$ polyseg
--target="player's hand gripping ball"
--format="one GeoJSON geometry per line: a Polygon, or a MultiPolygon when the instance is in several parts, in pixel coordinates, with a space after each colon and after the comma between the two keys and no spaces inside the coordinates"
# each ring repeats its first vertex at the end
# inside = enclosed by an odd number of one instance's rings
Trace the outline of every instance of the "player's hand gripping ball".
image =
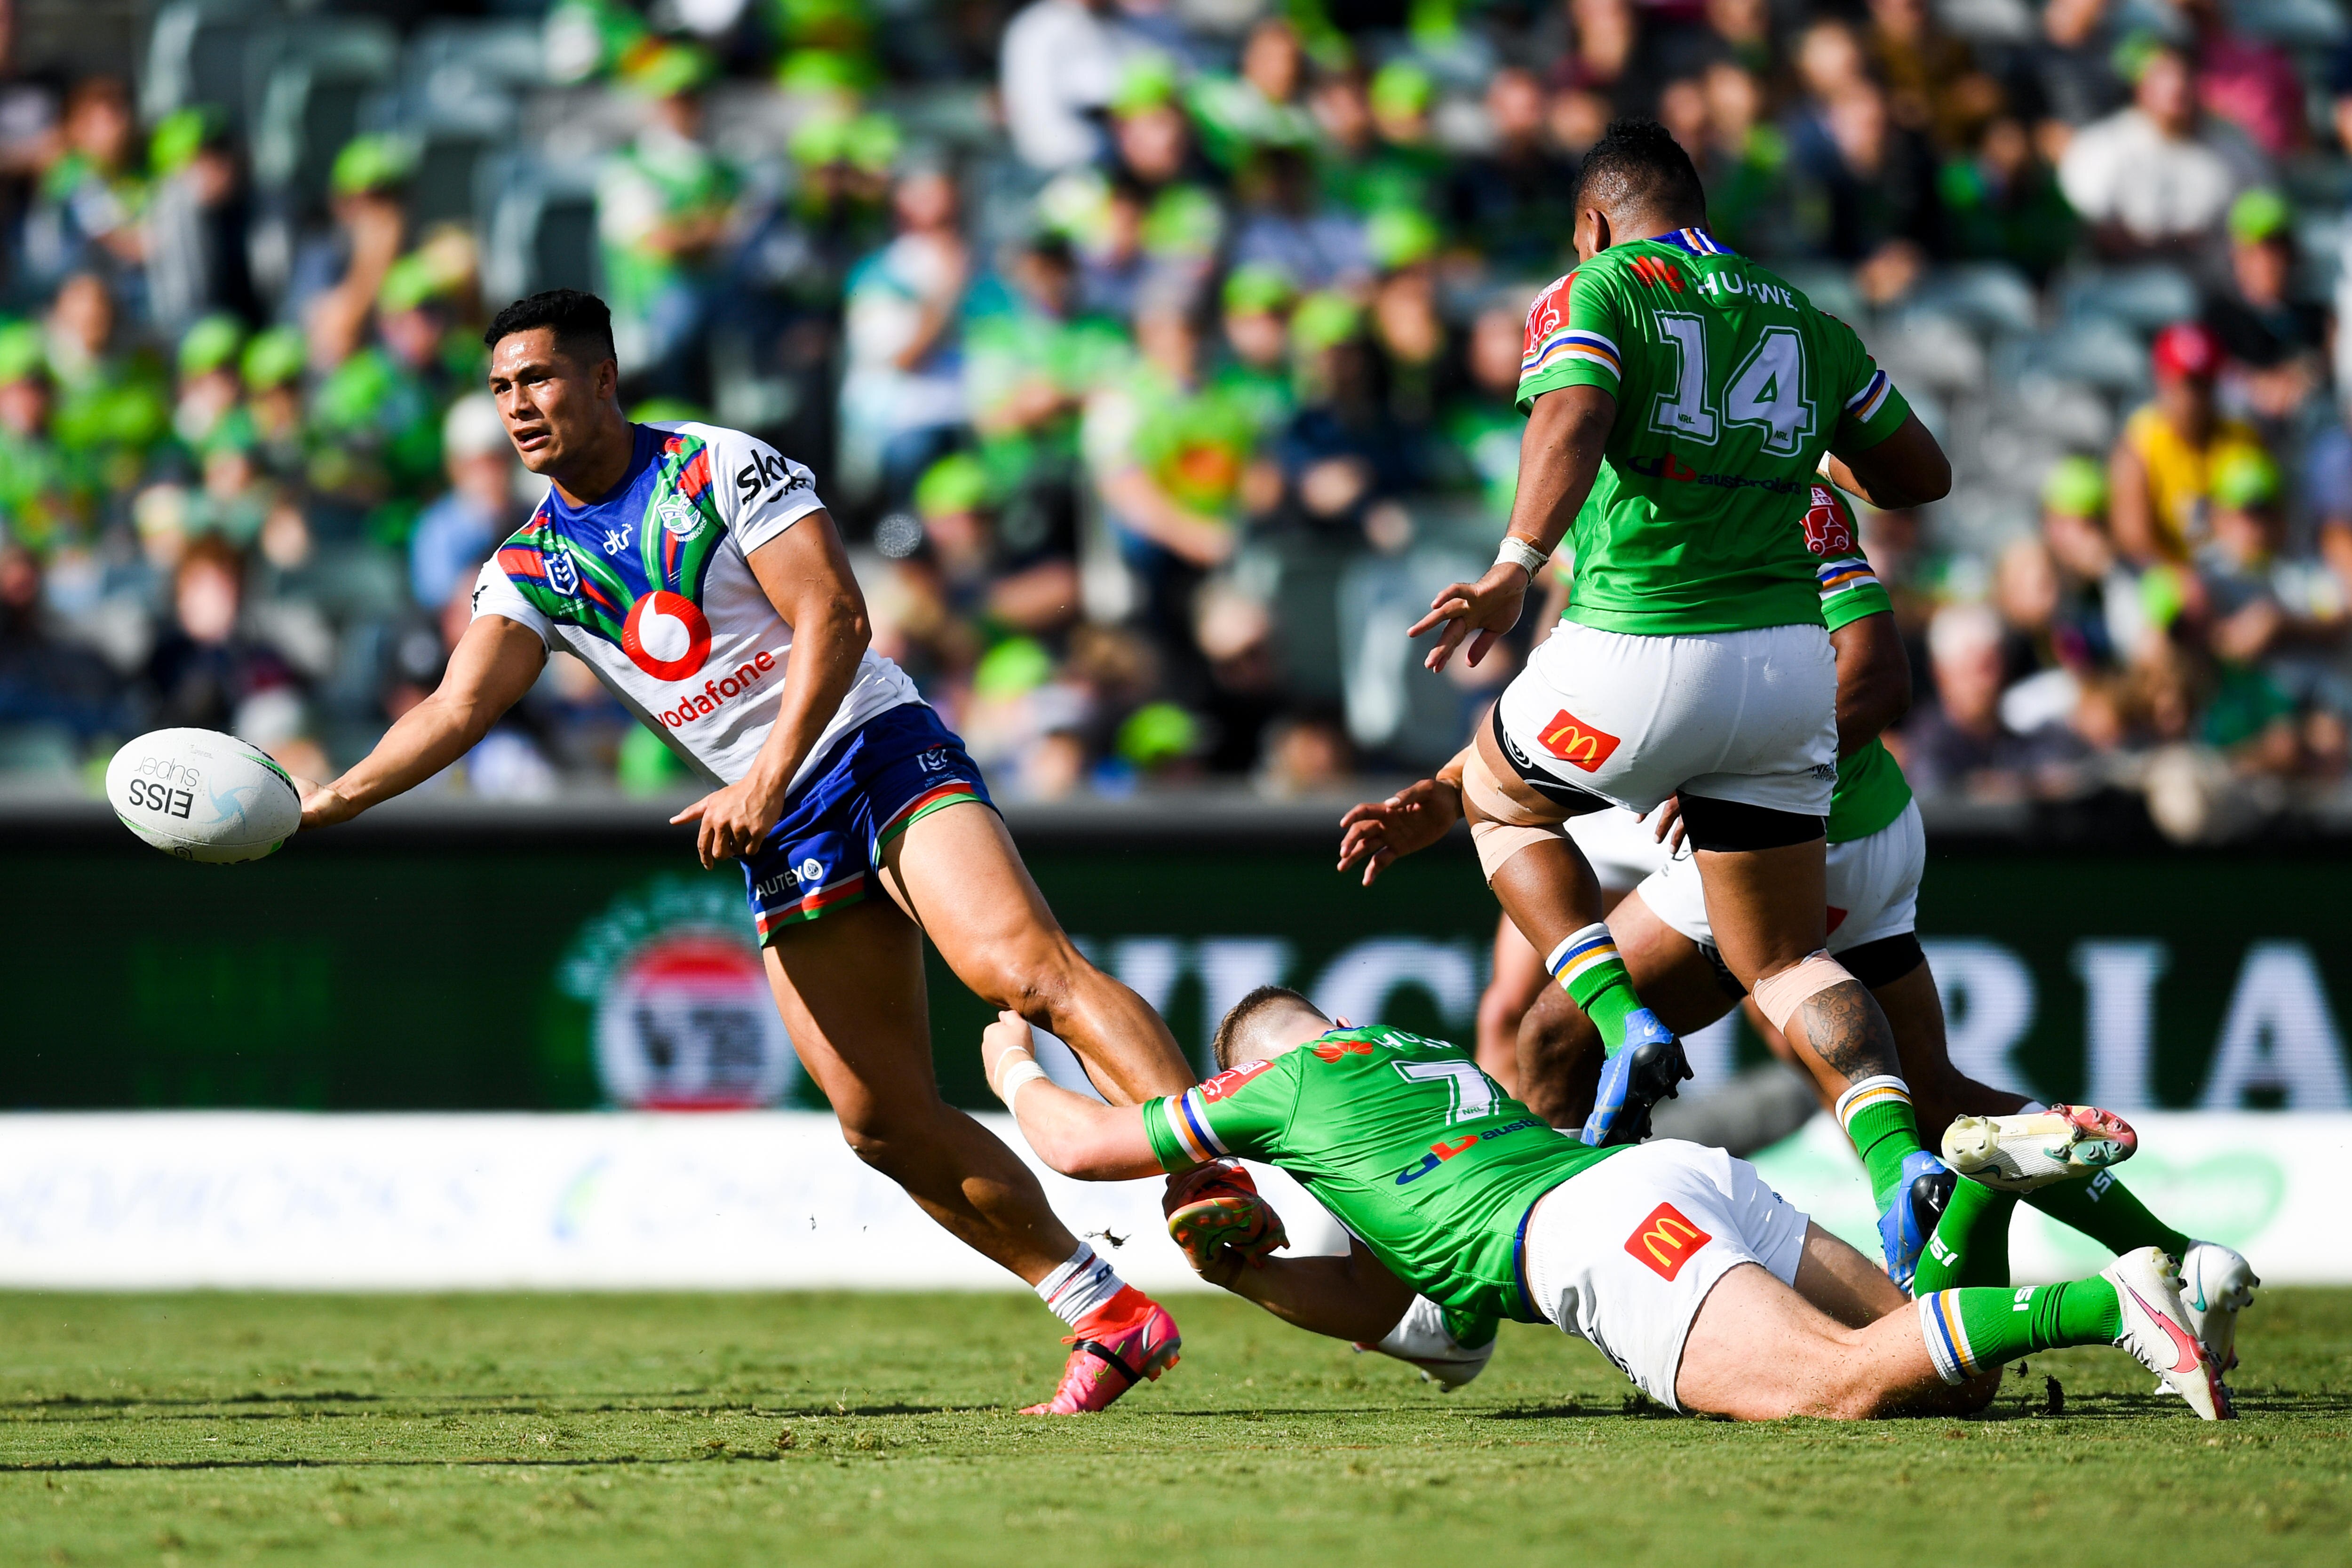
{"type": "Polygon", "coordinates": [[[1260,1268],[1266,1255],[1289,1245],[1281,1217],[1259,1194],[1248,1171],[1240,1165],[1210,1163],[1178,1174],[1170,1180],[1162,1199],[1171,1238],[1181,1247],[1194,1270],[1218,1284],[1236,1272],[1240,1261],[1260,1268]]]}
{"type": "Polygon", "coordinates": [[[106,797],[124,825],[146,843],[183,860],[223,865],[257,859],[276,851],[299,826],[301,812],[299,792],[283,768],[256,747],[231,735],[195,728],[177,728],[148,732],[121,747],[108,765],[106,797]]]}

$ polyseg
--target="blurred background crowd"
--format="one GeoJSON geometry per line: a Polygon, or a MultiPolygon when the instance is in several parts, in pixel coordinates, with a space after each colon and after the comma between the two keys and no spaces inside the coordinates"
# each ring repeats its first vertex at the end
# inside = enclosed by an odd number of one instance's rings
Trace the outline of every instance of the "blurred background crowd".
{"type": "MultiPolygon", "coordinates": [[[[1913,648],[1917,701],[1895,741],[1923,795],[2147,810],[2177,837],[2219,836],[2295,804],[2341,799],[2352,742],[2352,455],[2334,323],[2352,172],[2352,41],[2334,0],[503,0],[453,5],[209,0],[70,7],[17,1],[0,79],[0,783],[79,787],[121,737],[166,723],[233,728],[314,775],[351,761],[438,679],[478,563],[536,501],[480,386],[487,312],[537,288],[586,286],[612,302],[630,410],[746,427],[810,465],[853,546],[883,649],[907,667],[1011,798],[1244,781],[1271,795],[1324,792],[1442,761],[1523,655],[1534,626],[1479,668],[1430,678],[1401,635],[1436,587],[1490,561],[1514,488],[1520,422],[1511,410],[1527,301],[1569,265],[1577,159],[1613,115],[1654,114],[1694,153],[1716,232],[1853,323],[1955,458],[1954,497],[1921,513],[1864,513],[1864,539],[1913,648]],[[113,63],[76,31],[120,32],[113,63]]],[[[442,785],[503,797],[682,784],[682,770],[563,655],[530,700],[442,785]]]]}

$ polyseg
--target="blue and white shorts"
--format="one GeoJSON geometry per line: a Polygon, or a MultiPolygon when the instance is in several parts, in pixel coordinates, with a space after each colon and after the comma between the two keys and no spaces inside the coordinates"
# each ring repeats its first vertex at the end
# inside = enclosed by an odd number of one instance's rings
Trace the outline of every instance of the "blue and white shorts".
{"type": "Polygon", "coordinates": [[[993,805],[977,765],[928,703],[910,702],[883,711],[837,740],[756,850],[742,858],[750,906],[763,944],[791,923],[809,921],[864,899],[878,873],[884,848],[915,820],[964,801],[993,805]]]}

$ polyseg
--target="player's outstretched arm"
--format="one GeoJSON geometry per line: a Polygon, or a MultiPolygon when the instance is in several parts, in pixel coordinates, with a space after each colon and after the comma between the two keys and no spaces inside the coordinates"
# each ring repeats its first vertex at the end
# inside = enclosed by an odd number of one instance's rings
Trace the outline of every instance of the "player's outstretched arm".
{"type": "Polygon", "coordinates": [[[1362,885],[1369,887],[1392,861],[1437,843],[1463,816],[1460,791],[1461,772],[1468,753],[1465,748],[1433,778],[1419,781],[1383,801],[1363,803],[1350,808],[1342,817],[1343,837],[1338,868],[1343,874],[1360,862],[1363,868],[1362,885]]]}
{"type": "Polygon", "coordinates": [[[342,822],[427,780],[470,750],[535,682],[546,660],[547,647],[534,630],[501,616],[486,614],[476,618],[460,639],[437,689],[398,719],[363,761],[325,786],[302,781],[301,826],[306,831],[342,822]]]}
{"type": "Polygon", "coordinates": [[[1139,1106],[1111,1107],[1051,1083],[1031,1052],[1031,1026],[1017,1014],[1007,1010],[982,1033],[982,1060],[992,1089],[1004,1101],[1034,1151],[1051,1169],[1080,1180],[1111,1181],[1161,1174],[1163,1167],[1153,1151],[1139,1106]]]}
{"type": "Polygon", "coordinates": [[[1843,625],[1830,634],[1836,658],[1837,686],[1836,711],[1839,755],[1845,756],[1867,744],[1905,715],[1912,701],[1911,670],[1892,612],[1881,610],[1843,625]]]}
{"type": "Polygon", "coordinates": [[[1835,483],[1883,510],[1914,507],[1942,500],[1951,489],[1951,471],[1948,458],[1916,414],[1909,414],[1892,435],[1863,450],[1851,453],[1832,453],[1827,476],[1835,483]]]}
{"type": "Polygon", "coordinates": [[[1360,1240],[1353,1237],[1347,1256],[1246,1259],[1230,1247],[1200,1271],[1202,1278],[1258,1304],[1278,1318],[1309,1331],[1360,1343],[1377,1343],[1392,1331],[1413,1300],[1414,1291],[1393,1275],[1360,1240]]]}
{"type": "Polygon", "coordinates": [[[809,512],[749,553],[748,563],[767,597],[793,634],[775,722],[746,776],[699,799],[670,820],[698,824],[698,852],[705,868],[751,852],[781,816],[793,778],[851,688],[872,634],[865,602],[830,514],[821,508],[809,512]]]}
{"type": "Polygon", "coordinates": [[[1465,638],[1475,634],[1467,649],[1467,663],[1476,666],[1494,644],[1517,625],[1532,576],[1567,535],[1599,472],[1618,405],[1614,395],[1597,386],[1576,384],[1548,391],[1535,398],[1523,438],[1519,481],[1503,554],[1476,584],[1454,583],[1434,597],[1430,613],[1408,630],[1409,638],[1442,626],[1439,641],[1424,660],[1428,669],[1442,670],[1465,638]]]}

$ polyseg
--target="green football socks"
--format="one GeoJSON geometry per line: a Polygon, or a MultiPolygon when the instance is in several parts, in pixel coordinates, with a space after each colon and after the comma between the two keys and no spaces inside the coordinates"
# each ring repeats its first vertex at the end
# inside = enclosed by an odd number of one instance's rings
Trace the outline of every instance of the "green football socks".
{"type": "Polygon", "coordinates": [[[1546,961],[1548,969],[1600,1032],[1606,1056],[1613,1058],[1623,1047],[1629,1016],[1643,1007],[1606,923],[1595,923],[1580,930],[1559,943],[1546,961]]]}
{"type": "Polygon", "coordinates": [[[2179,1260],[2189,1245],[2190,1238],[2159,1221],[2111,1172],[2101,1171],[2084,1180],[2058,1181],[2024,1195],[2025,1202],[2053,1218],[2085,1235],[2119,1256],[2152,1245],[2179,1260]]]}
{"type": "Polygon", "coordinates": [[[1937,1226],[1918,1260],[1912,1288],[1917,1296],[1957,1287],[2007,1287],[2010,1282],[2008,1232],[2018,1196],[1966,1178],[1958,1181],[1937,1226]]]}
{"type": "Polygon", "coordinates": [[[1955,1384],[2031,1352],[2070,1346],[2113,1344],[2122,1331],[2120,1304],[2113,1284],[2095,1278],[2042,1287],[1948,1289],[1920,1296],[1916,1303],[1928,1353],[1944,1383],[1955,1384]]]}
{"type": "Polygon", "coordinates": [[[1835,1109],[1838,1119],[1866,1168],[1877,1208],[1884,1214],[1901,1184],[1905,1158],[1923,1150],[1909,1090],[1903,1079],[1883,1074],[1855,1081],[1838,1099],[1835,1109]]]}

